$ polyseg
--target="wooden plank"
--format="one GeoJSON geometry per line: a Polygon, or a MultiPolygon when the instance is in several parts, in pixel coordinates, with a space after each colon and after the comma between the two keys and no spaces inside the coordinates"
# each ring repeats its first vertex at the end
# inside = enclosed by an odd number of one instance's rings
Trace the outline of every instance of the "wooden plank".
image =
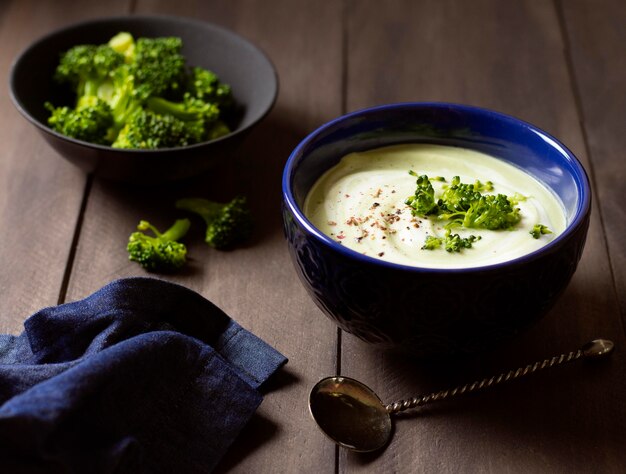
{"type": "Polygon", "coordinates": [[[341,51],[333,47],[341,42],[340,3],[283,0],[272,2],[271,7],[263,0],[196,2],[138,1],[137,13],[164,13],[192,16],[231,28],[257,44],[272,58],[278,70],[281,84],[279,100],[273,112],[252,134],[232,162],[228,162],[208,176],[166,189],[140,189],[96,181],[90,194],[68,291],[68,300],[82,297],[115,278],[133,275],[146,275],[136,264],[128,262],[125,247],[128,236],[141,217],[150,220],[158,226],[167,226],[179,214],[172,208],[175,198],[196,194],[216,200],[228,199],[239,193],[249,195],[257,225],[252,241],[246,247],[229,252],[211,250],[203,243],[201,225],[196,221],[187,240],[192,263],[182,274],[164,277],[194,289],[209,298],[239,322],[273,345],[291,359],[285,371],[251,423],[223,462],[219,470],[233,472],[335,472],[335,450],[316,429],[307,412],[308,389],[322,376],[335,372],[336,348],[336,329],[311,302],[298,281],[289,259],[281,227],[280,184],[283,165],[289,153],[310,130],[341,112],[341,51]]]}
{"type": "Polygon", "coordinates": [[[23,119],[11,103],[8,92],[9,68],[17,54],[30,43],[47,32],[90,15],[125,11],[126,2],[117,0],[110,2],[87,1],[78,3],[67,0],[52,2],[42,2],[31,0],[4,0],[0,7],[0,70],[4,72],[0,78],[0,144],[0,235],[2,239],[0,250],[0,332],[19,332],[24,319],[40,307],[57,303],[85,186],[85,176],[58,156],[43,140],[31,125],[23,119]]]}
{"type": "MultiPolygon", "coordinates": [[[[385,8],[377,8],[379,1],[349,1],[348,6],[348,33],[347,108],[353,110],[381,103],[420,100],[458,102],[492,108],[530,121],[559,137],[589,167],[565,58],[558,16],[552,2],[479,0],[474,2],[393,0],[385,3],[385,8]]],[[[624,390],[625,361],[622,349],[603,367],[578,366],[565,368],[477,396],[423,409],[418,415],[397,422],[394,442],[384,452],[368,457],[341,452],[339,472],[574,472],[584,470],[623,472],[626,468],[623,445],[626,416],[620,400],[624,390]]],[[[603,335],[625,343],[596,201],[588,242],[577,272],[565,295],[541,323],[507,346],[489,354],[452,365],[425,365],[386,353],[382,353],[346,334],[342,338],[342,373],[370,383],[383,399],[390,401],[453,386],[576,348],[588,339],[603,335]]]]}
{"type": "Polygon", "coordinates": [[[582,117],[589,148],[595,195],[598,201],[609,250],[610,260],[623,320],[626,321],[626,247],[623,242],[626,229],[626,173],[622,152],[626,147],[626,136],[623,132],[623,125],[626,121],[626,99],[623,93],[626,88],[626,62],[624,52],[626,41],[626,5],[621,0],[603,0],[593,3],[576,0],[561,2],[569,48],[582,110],[582,117]]]}

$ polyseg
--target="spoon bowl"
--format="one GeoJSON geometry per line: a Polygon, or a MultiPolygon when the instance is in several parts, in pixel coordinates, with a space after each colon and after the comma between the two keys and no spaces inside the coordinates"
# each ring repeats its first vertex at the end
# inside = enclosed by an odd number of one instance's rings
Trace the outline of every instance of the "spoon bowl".
{"type": "Polygon", "coordinates": [[[387,443],[391,436],[392,426],[391,417],[380,398],[368,387],[357,380],[347,377],[336,376],[322,379],[312,389],[309,399],[309,406],[311,414],[322,431],[333,441],[345,448],[359,452],[368,452],[380,449],[387,443]]]}

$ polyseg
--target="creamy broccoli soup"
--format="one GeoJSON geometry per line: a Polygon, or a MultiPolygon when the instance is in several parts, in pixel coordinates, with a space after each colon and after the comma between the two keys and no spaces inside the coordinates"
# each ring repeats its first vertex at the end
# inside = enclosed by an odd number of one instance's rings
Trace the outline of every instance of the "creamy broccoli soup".
{"type": "Polygon", "coordinates": [[[538,249],[555,238],[564,230],[566,223],[563,207],[558,198],[535,178],[502,160],[469,149],[425,144],[407,144],[387,147],[347,155],[315,183],[305,200],[304,213],[316,227],[339,243],[365,255],[400,264],[431,268],[463,268],[487,265],[510,260],[538,249]],[[484,202],[502,204],[502,199],[508,198],[511,205],[507,218],[511,219],[495,230],[493,221],[496,211],[468,216],[480,206],[476,205],[465,215],[454,214],[444,208],[448,201],[458,204],[458,193],[460,184],[473,184],[473,189],[485,197],[484,202]],[[434,206],[428,215],[416,203],[424,196],[434,206]],[[470,222],[475,227],[465,227],[461,222],[470,222]],[[428,195],[429,190],[435,196],[431,199],[428,195]]]}

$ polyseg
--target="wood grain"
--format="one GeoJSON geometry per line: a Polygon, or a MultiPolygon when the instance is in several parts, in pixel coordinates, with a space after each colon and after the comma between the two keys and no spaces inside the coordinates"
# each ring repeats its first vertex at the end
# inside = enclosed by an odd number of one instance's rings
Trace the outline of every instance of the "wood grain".
{"type": "Polygon", "coordinates": [[[229,252],[211,250],[202,241],[202,224],[195,220],[188,241],[192,263],[182,274],[166,278],[190,287],[210,299],[240,323],[284,353],[290,360],[276,387],[266,398],[253,422],[246,429],[222,464],[220,470],[234,472],[335,472],[335,448],[327,443],[310,419],[307,407],[308,389],[322,376],[335,373],[337,329],[314,306],[297,279],[289,258],[282,231],[280,182],[283,166],[291,150],[313,128],[340,113],[341,55],[333,46],[341,42],[341,18],[339,4],[284,0],[273,2],[270,9],[265,1],[183,2],[137,2],[137,12],[185,15],[210,21],[235,30],[265,50],[277,67],[280,79],[280,95],[274,111],[252,134],[242,148],[222,166],[207,176],[165,189],[142,190],[96,181],[90,194],[68,291],[68,300],[83,297],[114,278],[146,274],[136,264],[128,261],[124,245],[140,218],[149,219],[159,226],[168,226],[178,214],[172,206],[176,198],[195,195],[225,201],[240,192],[249,196],[256,222],[255,234],[248,246],[229,252]]]}
{"type": "MultiPolygon", "coordinates": [[[[484,0],[466,3],[447,1],[389,1],[382,10],[375,7],[376,2],[349,2],[348,34],[347,103],[349,111],[380,103],[418,100],[460,102],[496,109],[534,123],[559,137],[589,167],[564,51],[557,13],[552,2],[503,2],[484,0]]],[[[625,416],[616,401],[623,392],[624,357],[622,351],[604,368],[572,367],[477,396],[422,410],[416,418],[399,420],[394,443],[379,456],[341,455],[339,472],[563,472],[596,469],[616,472],[625,467],[622,452],[625,416]],[[593,403],[600,391],[603,403],[593,403]],[[597,434],[592,441],[586,433],[597,434]]],[[[556,308],[536,327],[506,347],[487,355],[450,366],[428,366],[379,352],[346,334],[342,341],[342,373],[370,382],[385,400],[393,400],[463,383],[578,347],[584,340],[604,334],[623,344],[624,339],[597,207],[595,209],[587,247],[577,274],[556,308]]]]}
{"type": "Polygon", "coordinates": [[[619,299],[622,317],[626,324],[626,222],[626,169],[623,164],[623,157],[626,146],[626,134],[622,131],[626,120],[626,99],[623,92],[626,88],[626,56],[623,51],[626,40],[626,10],[623,0],[603,0],[598,2],[571,1],[561,2],[568,43],[568,52],[571,56],[581,108],[582,119],[587,137],[596,197],[599,203],[600,213],[610,254],[611,267],[615,280],[615,289],[619,299]]]}
{"type": "Polygon", "coordinates": [[[0,68],[2,72],[0,79],[0,169],[0,269],[0,332],[19,332],[24,319],[37,309],[57,303],[85,186],[85,176],[58,156],[11,104],[8,91],[9,69],[17,54],[35,39],[52,30],[92,15],[125,11],[126,2],[112,1],[105,4],[95,1],[81,2],[81,7],[68,0],[57,1],[5,0],[0,8],[0,68]]]}

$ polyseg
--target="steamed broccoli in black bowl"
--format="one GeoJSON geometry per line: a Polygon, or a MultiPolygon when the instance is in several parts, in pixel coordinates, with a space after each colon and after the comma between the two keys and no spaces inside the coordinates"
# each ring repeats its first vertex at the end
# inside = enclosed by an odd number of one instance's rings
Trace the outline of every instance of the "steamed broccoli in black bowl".
{"type": "Polygon", "coordinates": [[[53,79],[59,84],[69,86],[76,97],[72,104],[55,106],[47,101],[46,106],[50,112],[47,125],[64,135],[92,143],[127,149],[152,149],[182,147],[221,137],[231,132],[223,117],[234,104],[230,86],[221,82],[215,73],[200,67],[189,68],[182,53],[182,41],[179,37],[135,38],[129,33],[120,32],[103,45],[84,44],[75,46],[63,53],[53,79]]]}
{"type": "Polygon", "coordinates": [[[58,156],[96,177],[119,182],[153,186],[182,180],[207,173],[231,158],[251,132],[270,111],[278,95],[278,76],[270,60],[258,47],[239,35],[218,25],[189,18],[158,15],[128,15],[93,19],[63,27],[35,40],[17,56],[11,68],[9,80],[11,98],[17,109],[57,153],[49,156],[58,156]]]}

